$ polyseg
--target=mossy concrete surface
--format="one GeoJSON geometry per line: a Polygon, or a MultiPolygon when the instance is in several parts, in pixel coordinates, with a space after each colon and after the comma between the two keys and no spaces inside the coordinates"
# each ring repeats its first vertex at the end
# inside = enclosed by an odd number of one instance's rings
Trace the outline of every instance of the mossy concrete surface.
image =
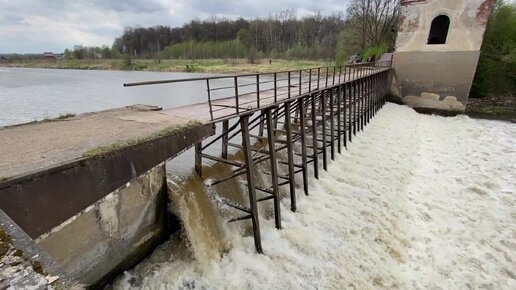
{"type": "Polygon", "coordinates": [[[190,127],[201,126],[200,122],[187,118],[170,115],[155,106],[138,105],[129,107],[73,116],[69,115],[51,120],[7,127],[0,127],[0,138],[2,142],[0,146],[0,184],[14,177],[52,167],[88,156],[102,155],[121,148],[168,134],[172,134],[177,130],[183,130],[190,127]]]}

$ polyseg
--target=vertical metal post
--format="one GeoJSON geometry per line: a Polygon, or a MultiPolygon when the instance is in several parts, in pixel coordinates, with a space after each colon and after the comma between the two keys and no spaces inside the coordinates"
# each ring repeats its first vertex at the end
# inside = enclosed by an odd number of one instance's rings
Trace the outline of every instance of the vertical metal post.
{"type": "Polygon", "coordinates": [[[317,180],[319,178],[318,169],[319,164],[318,163],[318,148],[317,133],[317,129],[316,108],[316,99],[314,94],[312,94],[311,97],[311,111],[312,127],[312,131],[313,153],[314,175],[317,180]]]}
{"type": "Polygon", "coordinates": [[[357,128],[357,92],[358,82],[359,81],[355,80],[353,82],[353,135],[356,136],[357,128]]]}
{"type": "Polygon", "coordinates": [[[351,143],[352,139],[352,121],[353,97],[352,88],[353,82],[348,82],[348,98],[349,102],[348,105],[349,109],[348,122],[347,126],[348,128],[348,134],[349,140],[351,143]]]}
{"type": "Polygon", "coordinates": [[[302,70],[300,70],[299,73],[299,95],[303,94],[302,93],[302,70]]]}
{"type": "Polygon", "coordinates": [[[289,70],[288,75],[288,97],[290,100],[291,96],[291,73],[289,70]]]}
{"type": "Polygon", "coordinates": [[[336,71],[336,66],[334,66],[333,69],[332,84],[333,85],[335,85],[336,71]]]}
{"type": "Polygon", "coordinates": [[[312,69],[309,70],[309,75],[308,88],[308,92],[311,92],[312,74],[312,69]]]}
{"type": "Polygon", "coordinates": [[[277,73],[274,73],[274,101],[276,104],[277,100],[277,73]]]}
{"type": "Polygon", "coordinates": [[[346,91],[346,84],[345,83],[341,85],[342,102],[343,120],[343,137],[344,147],[347,148],[347,130],[346,126],[347,118],[346,97],[347,96],[346,91]]]}
{"type": "Polygon", "coordinates": [[[358,119],[357,129],[358,133],[362,128],[361,123],[362,125],[362,112],[363,114],[362,108],[363,90],[363,79],[361,78],[359,78],[358,83],[358,89],[359,87],[358,94],[358,119]]]}
{"type": "Polygon", "coordinates": [[[257,103],[257,107],[260,108],[260,80],[260,76],[258,73],[256,76],[256,89],[257,103]]]}
{"type": "Polygon", "coordinates": [[[329,95],[330,111],[330,146],[331,152],[330,150],[332,160],[335,160],[335,140],[334,127],[335,123],[334,116],[334,94],[335,90],[336,89],[333,88],[329,89],[330,97],[329,95]]]}
{"type": "Polygon", "coordinates": [[[222,143],[222,158],[227,159],[228,153],[228,132],[227,132],[229,128],[229,120],[224,120],[222,126],[223,124],[222,132],[223,130],[222,143]]]}
{"type": "Polygon", "coordinates": [[[289,183],[291,203],[291,210],[295,212],[297,208],[295,186],[295,175],[294,162],[293,151],[292,142],[293,144],[292,137],[291,123],[290,114],[291,102],[289,101],[284,103],[285,111],[285,127],[287,140],[287,155],[288,167],[290,183],[289,183]]]}
{"type": "Polygon", "coordinates": [[[277,168],[276,152],[275,143],[275,138],[273,130],[272,121],[272,112],[271,114],[272,109],[268,108],[266,111],[267,135],[268,141],[268,145],[270,160],[271,174],[272,184],[272,188],[274,199],[275,224],[277,229],[281,229],[281,223],[280,202],[278,181],[277,168]]]}
{"type": "Polygon", "coordinates": [[[325,88],[329,87],[328,86],[329,69],[328,65],[326,68],[326,75],[325,88]]]}
{"type": "Polygon", "coordinates": [[[325,90],[321,92],[321,103],[322,115],[321,113],[322,121],[322,140],[323,148],[322,146],[323,154],[323,167],[327,172],[327,147],[326,134],[327,136],[326,129],[326,90],[325,90]]]}
{"type": "Polygon", "coordinates": [[[302,170],[303,178],[303,187],[305,195],[309,195],[308,186],[308,172],[307,163],[306,140],[306,120],[305,115],[306,113],[305,102],[304,98],[298,98],[298,104],[300,120],[300,136],[301,148],[302,166],[303,172],[302,170]]]}
{"type": "Polygon", "coordinates": [[[211,95],[210,84],[210,80],[208,77],[206,80],[207,91],[207,95],[209,104],[210,118],[212,121],[213,119],[213,111],[211,101],[211,95]]]}
{"type": "Polygon", "coordinates": [[[366,111],[365,104],[366,106],[367,86],[367,79],[368,78],[364,77],[362,79],[362,91],[361,112],[361,131],[363,131],[365,123],[365,117],[366,111]]]}
{"type": "Polygon", "coordinates": [[[336,92],[337,100],[337,104],[336,102],[337,108],[337,135],[338,139],[337,145],[339,155],[341,153],[342,139],[342,121],[341,116],[342,112],[341,110],[342,96],[341,85],[338,85],[336,89],[337,93],[336,92]]]}
{"type": "Polygon", "coordinates": [[[239,104],[238,87],[238,79],[236,75],[234,78],[235,100],[236,106],[236,113],[239,114],[239,104]]]}
{"type": "Polygon", "coordinates": [[[254,166],[251,153],[251,148],[249,134],[249,130],[248,123],[250,115],[240,116],[241,129],[242,133],[243,149],[246,174],[251,213],[251,217],[253,229],[255,247],[258,253],[263,253],[261,242],[261,235],[260,231],[258,209],[256,196],[255,179],[255,173],[254,166]]]}
{"type": "Polygon", "coordinates": [[[195,143],[194,148],[195,146],[195,170],[200,177],[202,177],[202,158],[201,156],[202,152],[201,150],[202,146],[202,142],[197,142],[199,143],[195,143]]]}
{"type": "Polygon", "coordinates": [[[320,86],[320,68],[321,67],[317,68],[317,90],[319,90],[320,86]]]}

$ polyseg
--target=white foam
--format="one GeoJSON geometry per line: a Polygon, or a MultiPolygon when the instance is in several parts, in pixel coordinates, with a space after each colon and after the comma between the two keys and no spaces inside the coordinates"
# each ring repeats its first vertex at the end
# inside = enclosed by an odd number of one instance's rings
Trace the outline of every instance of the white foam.
{"type": "Polygon", "coordinates": [[[330,163],[328,172],[323,172],[319,181],[310,180],[310,196],[306,197],[299,195],[298,212],[291,213],[288,198],[282,201],[283,230],[275,230],[273,220],[261,219],[262,239],[265,255],[255,254],[252,237],[243,237],[241,233],[226,226],[225,231],[232,247],[222,258],[209,261],[198,261],[170,254],[164,249],[157,251],[154,256],[117,280],[113,286],[117,289],[135,288],[142,289],[369,289],[388,288],[411,289],[516,289],[516,200],[515,193],[516,167],[516,127],[509,123],[475,120],[462,116],[451,118],[421,115],[403,106],[387,104],[365,129],[335,161],[330,163]]]}

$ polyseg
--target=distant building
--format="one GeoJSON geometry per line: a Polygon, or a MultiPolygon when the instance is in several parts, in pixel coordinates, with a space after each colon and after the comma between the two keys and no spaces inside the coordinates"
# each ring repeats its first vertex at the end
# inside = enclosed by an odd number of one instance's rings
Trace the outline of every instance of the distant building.
{"type": "Polygon", "coordinates": [[[49,60],[55,60],[56,58],[55,54],[52,52],[44,52],[43,54],[43,58],[49,60]]]}
{"type": "Polygon", "coordinates": [[[401,10],[395,51],[393,57],[394,78],[393,85],[393,93],[399,96],[404,103],[420,111],[444,111],[459,113],[465,110],[480,53],[483,37],[490,13],[493,0],[401,0],[401,10]]]}

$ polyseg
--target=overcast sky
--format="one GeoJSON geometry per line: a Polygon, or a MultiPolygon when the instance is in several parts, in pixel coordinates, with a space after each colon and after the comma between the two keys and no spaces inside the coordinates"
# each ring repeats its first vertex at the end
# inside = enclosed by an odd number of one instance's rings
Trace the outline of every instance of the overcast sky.
{"type": "Polygon", "coordinates": [[[71,48],[77,44],[88,46],[112,45],[114,38],[122,34],[124,26],[150,26],[159,25],[180,26],[194,18],[205,19],[211,16],[234,18],[242,17],[249,19],[260,17],[267,17],[272,14],[289,9],[295,9],[299,17],[312,14],[319,11],[324,15],[329,15],[335,12],[344,11],[348,0],[245,0],[234,1],[212,0],[61,0],[0,0],[0,53],[40,53],[46,51],[61,52],[66,48],[71,48]]]}

